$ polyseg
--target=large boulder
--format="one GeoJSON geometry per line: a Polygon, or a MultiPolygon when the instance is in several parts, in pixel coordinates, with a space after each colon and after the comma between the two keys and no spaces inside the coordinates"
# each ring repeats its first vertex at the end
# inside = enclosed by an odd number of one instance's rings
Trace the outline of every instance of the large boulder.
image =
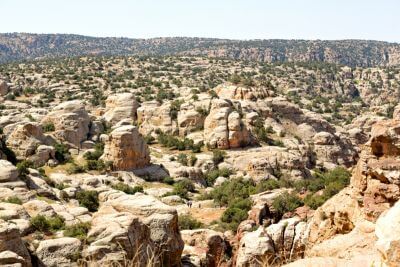
{"type": "Polygon", "coordinates": [[[111,95],[106,99],[106,109],[103,117],[108,124],[114,125],[120,121],[126,119],[133,121],[136,120],[136,112],[139,106],[138,102],[136,100],[135,96],[131,93],[119,93],[121,94],[111,95]]]}
{"type": "Polygon", "coordinates": [[[386,212],[379,217],[376,223],[375,233],[378,239],[377,244],[378,248],[384,253],[387,259],[390,266],[394,266],[400,262],[400,200],[395,205],[386,212]]]}
{"type": "Polygon", "coordinates": [[[47,123],[53,123],[55,127],[55,131],[51,134],[60,142],[65,142],[71,145],[76,147],[80,147],[81,142],[87,140],[89,131],[90,119],[88,114],[85,109],[85,105],[79,100],[70,101],[64,102],[55,107],[42,121],[43,125],[47,123]]]}
{"type": "Polygon", "coordinates": [[[108,213],[117,212],[126,212],[138,217],[141,222],[148,227],[150,232],[149,241],[154,243],[156,249],[155,252],[157,256],[161,259],[163,266],[179,266],[181,254],[184,246],[179,230],[178,223],[178,215],[176,209],[173,208],[161,202],[152,196],[139,193],[132,195],[127,195],[117,191],[109,191],[100,194],[99,199],[103,202],[99,211],[100,212],[106,208],[108,213]]]}
{"type": "Polygon", "coordinates": [[[40,241],[38,248],[36,250],[36,255],[45,266],[53,267],[64,266],[73,266],[74,262],[80,257],[81,253],[81,243],[79,239],[68,237],[59,238],[51,239],[40,241]]]}
{"type": "Polygon", "coordinates": [[[93,240],[88,248],[85,250],[84,255],[87,258],[97,260],[95,261],[106,265],[112,263],[121,262],[125,259],[135,259],[137,264],[147,262],[153,255],[148,254],[156,249],[150,239],[150,231],[148,227],[140,221],[138,217],[128,212],[119,212],[109,207],[107,208],[102,208],[95,214],[91,223],[92,225],[87,237],[93,240]]]}
{"type": "Polygon", "coordinates": [[[0,81],[0,96],[5,96],[8,92],[8,85],[5,81],[1,80],[0,81]]]}
{"type": "Polygon", "coordinates": [[[14,224],[7,223],[0,220],[0,265],[5,266],[9,265],[10,266],[21,266],[28,267],[32,266],[31,261],[30,255],[21,238],[19,230],[14,224]]]}
{"type": "Polygon", "coordinates": [[[16,181],[18,178],[19,173],[18,172],[17,168],[10,162],[6,160],[0,160],[0,183],[11,182],[16,181]]]}
{"type": "Polygon", "coordinates": [[[254,141],[250,133],[243,122],[239,113],[234,108],[232,104],[229,100],[215,99],[212,101],[210,113],[206,118],[204,124],[204,136],[206,144],[210,147],[213,148],[225,149],[243,147],[252,144],[254,141]]]}
{"type": "Polygon", "coordinates": [[[183,259],[190,259],[194,258],[198,259],[199,264],[196,266],[207,266],[214,267],[219,266],[225,261],[224,257],[228,250],[227,242],[225,242],[223,234],[212,230],[206,229],[198,229],[194,230],[182,230],[181,233],[185,246],[183,253],[183,259]]]}
{"type": "Polygon", "coordinates": [[[269,264],[282,262],[302,257],[304,251],[305,241],[305,235],[306,223],[302,222],[297,218],[289,218],[291,219],[281,220],[278,224],[273,224],[267,227],[260,226],[256,231],[250,232],[246,232],[240,240],[239,246],[237,251],[236,266],[268,266],[269,264]]]}
{"type": "Polygon", "coordinates": [[[165,103],[161,105],[156,101],[151,101],[145,102],[137,109],[137,119],[139,127],[139,131],[144,135],[146,135],[158,129],[165,133],[172,134],[176,134],[178,131],[177,122],[172,118],[171,114],[170,103],[165,103]]]}
{"type": "Polygon", "coordinates": [[[43,145],[50,142],[43,133],[42,128],[38,123],[28,123],[23,123],[16,126],[13,130],[8,136],[6,142],[7,146],[16,154],[17,158],[22,160],[27,159],[32,161],[38,165],[44,164],[49,158],[54,157],[54,148],[43,145]]]}
{"type": "Polygon", "coordinates": [[[270,94],[266,88],[262,87],[246,87],[234,85],[226,84],[221,84],[223,85],[218,85],[214,90],[220,98],[228,99],[233,100],[252,100],[263,99],[269,96],[270,96],[270,94]]]}
{"type": "MultiPolygon", "coordinates": [[[[188,103],[185,103],[181,105],[180,110],[178,113],[177,119],[179,130],[179,135],[182,136],[186,136],[188,133],[193,132],[198,130],[202,130],[204,126],[205,114],[201,114],[196,108],[195,105],[192,105],[188,103]]],[[[202,108],[202,110],[207,110],[208,108],[207,106],[206,108],[202,108]]]]}
{"type": "Polygon", "coordinates": [[[147,145],[143,138],[139,133],[137,128],[134,126],[129,125],[125,126],[122,126],[112,131],[108,139],[105,143],[104,153],[101,158],[103,160],[107,162],[109,161],[112,162],[114,170],[131,170],[145,167],[150,164],[150,159],[149,150],[147,145]]]}

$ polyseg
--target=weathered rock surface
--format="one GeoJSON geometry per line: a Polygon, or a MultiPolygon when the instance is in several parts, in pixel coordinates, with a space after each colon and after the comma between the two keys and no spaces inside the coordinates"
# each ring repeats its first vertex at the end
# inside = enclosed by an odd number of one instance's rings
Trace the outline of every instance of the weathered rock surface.
{"type": "Polygon", "coordinates": [[[110,161],[113,165],[114,170],[131,170],[146,167],[150,162],[150,157],[148,147],[143,138],[139,133],[137,128],[135,126],[131,126],[122,126],[118,128],[111,132],[109,138],[106,142],[104,150],[104,153],[101,158],[106,162],[110,161]]]}
{"type": "Polygon", "coordinates": [[[290,218],[292,219],[281,220],[278,224],[273,224],[267,227],[260,226],[256,231],[250,232],[246,232],[240,240],[236,261],[236,266],[263,266],[289,259],[295,259],[301,257],[303,254],[305,243],[305,234],[306,223],[302,222],[297,218],[290,218]]]}
{"type": "Polygon", "coordinates": [[[61,142],[66,142],[76,147],[80,147],[81,142],[87,140],[88,135],[89,131],[90,119],[84,105],[81,101],[77,100],[70,101],[64,102],[55,107],[52,112],[51,112],[42,120],[42,124],[49,123],[53,123],[55,127],[54,137],[61,142]]]}
{"type": "Polygon", "coordinates": [[[80,256],[81,252],[81,243],[79,239],[68,237],[58,238],[54,239],[44,240],[40,242],[36,252],[37,257],[42,261],[45,266],[53,267],[64,266],[73,266],[75,261],[80,256]]]}
{"type": "MultiPolygon", "coordinates": [[[[149,239],[143,240],[142,242],[154,242],[154,253],[159,256],[163,266],[179,266],[181,254],[184,246],[178,227],[178,215],[176,209],[173,208],[163,203],[151,196],[138,193],[134,195],[129,195],[116,191],[109,191],[101,194],[100,199],[103,203],[99,211],[101,213],[106,210],[107,213],[128,213],[139,219],[139,221],[149,229],[149,239]]],[[[124,218],[128,217],[130,221],[132,218],[124,214],[124,218]]],[[[138,223],[136,227],[141,227],[138,223]]]]}
{"type": "Polygon", "coordinates": [[[232,103],[228,100],[218,99],[214,99],[211,104],[210,114],[206,118],[204,124],[204,133],[205,143],[212,148],[225,149],[243,147],[252,144],[254,141],[250,133],[243,122],[238,112],[234,110],[232,103]]]}
{"type": "Polygon", "coordinates": [[[220,266],[225,261],[224,257],[226,252],[228,248],[223,236],[222,233],[207,229],[197,229],[195,230],[182,230],[181,233],[185,246],[183,253],[183,259],[191,259],[192,263],[196,266],[208,266],[213,267],[220,266]],[[195,256],[196,260],[192,260],[195,256]]]}
{"type": "Polygon", "coordinates": [[[28,267],[32,266],[31,261],[31,257],[20,236],[18,228],[12,224],[4,222],[5,221],[0,221],[0,264],[4,266],[8,264],[11,266],[19,266],[28,267]]]}
{"type": "Polygon", "coordinates": [[[135,96],[131,93],[119,93],[121,94],[111,95],[107,97],[106,104],[106,108],[105,113],[103,116],[106,122],[110,124],[110,125],[114,125],[122,120],[127,119],[131,121],[136,120],[136,112],[139,106],[138,102],[136,101],[135,96]]]}

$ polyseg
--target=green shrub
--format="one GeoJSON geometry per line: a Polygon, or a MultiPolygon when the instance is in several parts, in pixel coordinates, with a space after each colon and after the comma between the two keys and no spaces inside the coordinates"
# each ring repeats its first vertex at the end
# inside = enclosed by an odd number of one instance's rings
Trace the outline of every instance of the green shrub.
{"type": "Polygon", "coordinates": [[[62,229],[65,227],[65,223],[63,218],[57,215],[53,217],[49,218],[44,217],[46,216],[40,215],[36,215],[38,216],[33,217],[30,219],[30,223],[34,229],[35,229],[42,232],[55,231],[62,229]]]}
{"type": "Polygon", "coordinates": [[[207,186],[213,186],[215,182],[216,179],[221,176],[226,178],[230,176],[232,174],[232,170],[231,170],[227,168],[223,168],[221,169],[215,169],[210,171],[205,174],[207,186]]]}
{"type": "Polygon", "coordinates": [[[177,162],[178,162],[184,166],[188,166],[188,159],[186,154],[181,153],[179,154],[178,154],[177,158],[177,162]]]}
{"type": "Polygon", "coordinates": [[[107,169],[108,167],[108,165],[102,160],[87,160],[85,165],[84,168],[86,170],[93,170],[102,171],[107,169]]]}
{"type": "Polygon", "coordinates": [[[212,158],[214,165],[218,165],[219,163],[223,162],[226,156],[226,152],[218,149],[214,149],[213,152],[213,156],[212,158]]]}
{"type": "Polygon", "coordinates": [[[195,190],[194,184],[189,180],[185,179],[175,183],[174,186],[173,191],[166,195],[177,195],[181,197],[181,198],[188,199],[188,193],[190,192],[194,192],[195,190]]]}
{"type": "Polygon", "coordinates": [[[289,212],[293,211],[304,204],[302,200],[298,197],[296,193],[290,193],[285,192],[274,199],[272,205],[275,211],[276,216],[279,218],[284,214],[287,212],[289,212]]]}
{"type": "Polygon", "coordinates": [[[168,176],[163,179],[163,183],[170,184],[168,185],[173,185],[175,182],[173,178],[169,176],[168,176]]]}
{"type": "Polygon", "coordinates": [[[84,240],[85,239],[90,228],[90,223],[80,223],[76,224],[73,224],[75,225],[65,227],[64,234],[64,236],[70,237],[74,237],[80,239],[80,240],[84,240]]]}
{"type": "Polygon", "coordinates": [[[99,142],[100,143],[96,143],[94,147],[94,151],[92,152],[90,151],[84,154],[84,158],[87,160],[98,160],[102,155],[104,151],[104,144],[99,142]]]}
{"type": "Polygon", "coordinates": [[[70,159],[70,154],[68,150],[68,147],[64,144],[58,143],[54,145],[55,151],[55,158],[61,163],[63,163],[70,159]]]}
{"type": "Polygon", "coordinates": [[[179,226],[180,230],[190,230],[197,229],[203,227],[203,224],[199,221],[194,218],[190,215],[180,215],[178,218],[179,226]]]}
{"type": "Polygon", "coordinates": [[[85,207],[91,212],[96,212],[99,206],[98,194],[96,191],[92,191],[88,190],[90,191],[81,191],[77,193],[76,198],[81,206],[85,207]]]}
{"type": "Polygon", "coordinates": [[[238,209],[240,208],[229,207],[229,208],[225,210],[221,218],[221,221],[227,224],[224,224],[225,228],[228,228],[229,230],[236,231],[236,230],[238,226],[242,221],[247,219],[248,215],[246,210],[238,209]]]}
{"type": "Polygon", "coordinates": [[[66,170],[68,174],[72,174],[83,173],[85,172],[85,167],[83,166],[77,165],[77,164],[73,162],[67,169],[68,170],[66,170]]]}
{"type": "Polygon", "coordinates": [[[51,122],[49,122],[42,126],[43,131],[46,132],[51,132],[55,131],[55,125],[51,122]]]}
{"type": "Polygon", "coordinates": [[[13,196],[9,197],[4,201],[9,203],[21,205],[22,204],[22,200],[20,199],[16,196],[13,196]]]}
{"type": "Polygon", "coordinates": [[[112,186],[113,189],[121,191],[127,194],[131,194],[132,195],[138,192],[144,193],[144,190],[142,186],[138,186],[132,187],[128,185],[121,182],[112,186]]]}
{"type": "Polygon", "coordinates": [[[28,169],[33,167],[33,162],[27,160],[23,160],[23,161],[17,163],[16,167],[19,172],[19,175],[22,177],[24,177],[29,174],[29,170],[28,169]]]}

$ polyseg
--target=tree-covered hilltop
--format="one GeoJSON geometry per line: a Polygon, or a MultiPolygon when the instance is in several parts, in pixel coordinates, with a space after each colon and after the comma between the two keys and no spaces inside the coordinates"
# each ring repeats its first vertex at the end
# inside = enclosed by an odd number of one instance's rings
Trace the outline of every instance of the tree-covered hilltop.
{"type": "Polygon", "coordinates": [[[355,67],[393,66],[400,64],[400,44],[365,40],[342,40],[334,41],[312,40],[249,40],[243,41],[222,39],[177,37],[165,38],[137,39],[108,37],[104,38],[65,34],[39,34],[17,33],[0,34],[0,62],[20,61],[41,58],[48,58],[72,56],[90,55],[188,55],[216,57],[266,62],[308,62],[313,61],[340,64],[355,67]]]}

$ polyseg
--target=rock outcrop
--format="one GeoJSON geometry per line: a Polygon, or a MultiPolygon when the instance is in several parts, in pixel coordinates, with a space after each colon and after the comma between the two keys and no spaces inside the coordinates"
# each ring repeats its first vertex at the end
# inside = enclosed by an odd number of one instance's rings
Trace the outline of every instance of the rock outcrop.
{"type": "Polygon", "coordinates": [[[12,132],[8,135],[6,143],[9,149],[11,149],[16,155],[18,159],[23,160],[28,160],[32,161],[36,165],[42,165],[47,162],[50,158],[54,158],[54,148],[50,146],[46,146],[46,144],[50,144],[52,140],[49,140],[43,133],[42,128],[39,124],[35,123],[23,123],[16,126],[12,132]]]}
{"type": "Polygon", "coordinates": [[[188,262],[197,266],[205,266],[214,267],[221,266],[225,261],[225,256],[228,251],[228,247],[227,243],[224,238],[223,234],[212,230],[206,229],[198,229],[194,230],[182,230],[181,233],[185,246],[182,256],[184,262],[188,262]]]}
{"type": "Polygon", "coordinates": [[[144,136],[158,129],[165,133],[172,134],[176,134],[178,131],[177,123],[171,116],[170,107],[170,103],[166,103],[160,106],[157,101],[151,101],[145,102],[137,109],[137,111],[139,130],[144,136]]]}
{"type": "Polygon", "coordinates": [[[271,96],[271,94],[266,88],[262,87],[248,87],[226,84],[222,84],[213,89],[215,90],[215,91],[220,98],[234,100],[249,100],[254,101],[258,99],[263,99],[267,97],[271,96]]]}
{"type": "Polygon", "coordinates": [[[132,121],[136,120],[136,112],[139,106],[138,102],[136,101],[135,96],[131,93],[119,93],[121,94],[111,95],[107,97],[106,104],[106,109],[103,117],[108,124],[114,125],[122,120],[126,119],[132,121]]]}
{"type": "Polygon", "coordinates": [[[0,265],[5,266],[19,266],[28,267],[32,266],[31,262],[31,258],[29,253],[22,240],[18,228],[14,225],[0,220],[0,265]]]}
{"type": "Polygon", "coordinates": [[[273,224],[267,227],[260,226],[256,231],[244,233],[240,241],[238,248],[236,262],[236,266],[265,266],[273,263],[276,264],[284,261],[298,258],[302,256],[303,254],[305,243],[305,235],[306,223],[301,221],[297,218],[289,218],[291,219],[281,220],[278,224],[273,224]]]}
{"type": "Polygon", "coordinates": [[[36,255],[45,266],[53,267],[64,266],[69,266],[73,265],[76,260],[80,257],[81,253],[81,243],[79,239],[75,238],[68,237],[59,238],[46,240],[41,241],[36,251],[36,255]]]}
{"type": "Polygon", "coordinates": [[[105,144],[104,153],[101,158],[103,160],[106,162],[112,162],[113,168],[115,170],[131,170],[145,167],[145,166],[149,165],[150,161],[149,149],[143,138],[139,133],[137,127],[128,125],[117,128],[111,132],[108,139],[105,144]]]}
{"type": "Polygon", "coordinates": [[[71,145],[76,147],[80,147],[82,141],[87,140],[89,131],[90,119],[84,105],[81,101],[77,100],[70,101],[64,102],[55,107],[52,112],[51,112],[42,120],[42,124],[51,123],[55,125],[55,131],[51,134],[60,142],[65,142],[71,145]]]}
{"type": "Polygon", "coordinates": [[[238,111],[235,110],[232,104],[229,100],[218,99],[214,99],[211,104],[210,114],[206,118],[204,124],[204,136],[205,142],[209,147],[222,149],[237,148],[246,146],[254,143],[252,136],[244,124],[238,111]]]}
{"type": "Polygon", "coordinates": [[[8,89],[8,85],[5,81],[1,80],[0,81],[0,96],[4,96],[8,93],[9,87],[8,89]]]}
{"type": "MultiPolygon", "coordinates": [[[[133,221],[136,228],[143,228],[141,238],[144,238],[138,243],[149,244],[154,243],[153,251],[159,258],[160,263],[164,266],[179,266],[183,247],[183,242],[178,227],[178,214],[175,209],[163,203],[151,196],[138,193],[134,195],[127,195],[118,191],[109,191],[101,194],[99,199],[103,202],[99,211],[100,214],[106,212],[110,214],[117,213],[122,217],[127,219],[126,222],[131,225],[133,221]],[[134,218],[139,219],[140,223],[136,222],[134,218]],[[149,234],[147,240],[146,230],[149,234]],[[129,215],[124,214],[129,213],[129,215]]],[[[134,234],[140,236],[140,231],[134,234]]],[[[124,236],[129,238],[129,233],[124,236]]],[[[127,232],[126,228],[121,231],[127,232]]],[[[118,227],[124,227],[123,225],[118,227]]]]}

